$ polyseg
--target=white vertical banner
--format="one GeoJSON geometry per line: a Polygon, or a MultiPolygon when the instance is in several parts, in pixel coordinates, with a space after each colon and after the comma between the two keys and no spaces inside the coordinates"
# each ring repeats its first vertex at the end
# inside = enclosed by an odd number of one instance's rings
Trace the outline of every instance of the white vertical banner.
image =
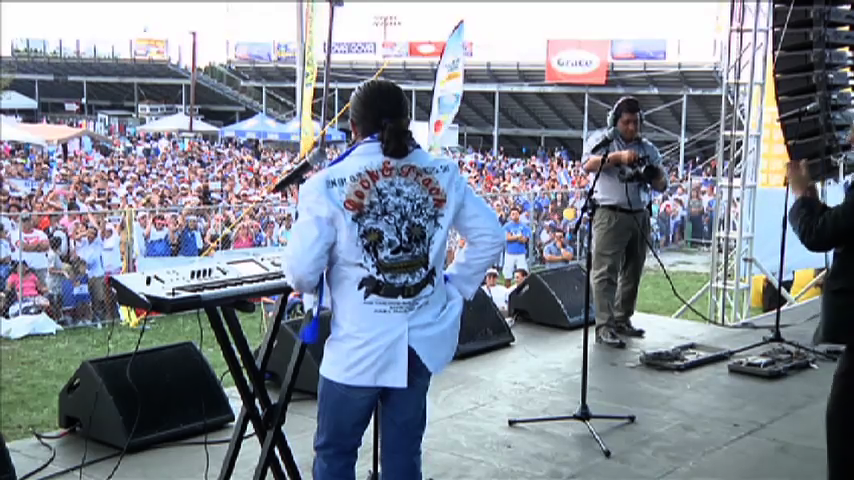
{"type": "Polygon", "coordinates": [[[454,29],[444,46],[443,52],[437,70],[437,75],[435,80],[428,132],[428,143],[427,148],[432,152],[438,152],[442,146],[442,138],[448,127],[454,120],[460,108],[463,94],[464,82],[464,61],[466,55],[464,37],[464,22],[460,21],[454,29]]]}

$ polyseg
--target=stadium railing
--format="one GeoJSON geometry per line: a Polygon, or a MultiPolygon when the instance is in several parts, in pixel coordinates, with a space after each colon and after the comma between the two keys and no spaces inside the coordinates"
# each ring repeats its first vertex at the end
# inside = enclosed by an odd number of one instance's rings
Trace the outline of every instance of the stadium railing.
{"type": "MultiPolygon", "coordinates": [[[[123,272],[148,270],[188,263],[209,249],[213,257],[260,253],[285,247],[289,236],[287,229],[280,227],[295,219],[294,205],[265,203],[253,207],[241,223],[235,227],[236,220],[247,206],[233,205],[99,211],[93,217],[83,212],[36,212],[31,214],[34,226],[47,232],[51,253],[45,253],[53,266],[33,270],[19,261],[29,255],[21,249],[25,235],[20,228],[21,214],[3,213],[2,247],[0,251],[0,317],[41,310],[61,324],[74,325],[111,320],[119,313],[106,282],[109,275],[123,272]],[[86,236],[85,229],[76,226],[91,223],[93,218],[106,222],[115,238],[94,252],[76,248],[72,239],[86,236]],[[49,217],[59,220],[57,227],[49,227],[49,217]],[[93,263],[100,253],[102,269],[93,263]]],[[[528,248],[528,265],[532,268],[542,264],[543,247],[548,243],[550,230],[556,227],[562,229],[578,260],[582,260],[587,252],[585,222],[578,236],[572,236],[576,216],[583,201],[583,192],[572,189],[555,191],[483,194],[485,199],[502,219],[506,219],[512,206],[520,207],[523,220],[531,230],[528,248]]],[[[653,240],[658,241],[660,218],[653,218],[653,240]]],[[[684,246],[678,243],[655,243],[659,246],[684,246]]],[[[459,239],[452,239],[450,247],[455,248],[459,239]]],[[[694,245],[707,244],[705,240],[694,245]]]]}

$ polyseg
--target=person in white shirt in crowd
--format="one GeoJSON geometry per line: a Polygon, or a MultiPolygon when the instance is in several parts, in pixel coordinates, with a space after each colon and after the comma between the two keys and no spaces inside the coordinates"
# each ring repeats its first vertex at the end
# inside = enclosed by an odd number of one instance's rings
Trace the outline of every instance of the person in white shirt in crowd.
{"type": "Polygon", "coordinates": [[[552,240],[544,247],[543,254],[544,261],[547,268],[556,268],[566,266],[574,259],[574,252],[571,246],[566,244],[564,232],[556,229],[552,232],[552,240]]]}
{"type": "Polygon", "coordinates": [[[103,238],[102,243],[102,261],[104,270],[105,290],[104,298],[106,319],[111,322],[117,320],[119,317],[118,305],[113,291],[109,286],[109,278],[119,274],[123,271],[122,248],[121,236],[122,224],[122,220],[120,216],[103,223],[101,234],[103,238]]]}
{"type": "Polygon", "coordinates": [[[284,270],[296,291],[314,291],[325,271],[332,302],[331,332],[326,344],[320,371],[313,479],[318,480],[353,480],[361,440],[379,401],[381,438],[381,468],[384,479],[421,480],[421,445],[426,426],[427,393],[431,378],[451,362],[456,349],[464,300],[474,297],[486,271],[504,247],[503,233],[494,212],[470,187],[453,160],[434,157],[416,145],[410,131],[409,100],[401,88],[388,80],[371,80],[358,87],[351,96],[350,124],[355,144],[323,170],[311,176],[299,191],[298,214],[284,258],[284,270]],[[453,226],[468,242],[450,266],[444,270],[448,234],[453,226]]]}
{"type": "Polygon", "coordinates": [[[46,284],[48,264],[47,253],[50,249],[49,240],[46,234],[41,230],[34,228],[33,219],[31,213],[23,213],[20,217],[20,231],[11,233],[11,240],[18,254],[18,259],[26,262],[30,269],[39,279],[42,284],[46,284]]]}
{"type": "Polygon", "coordinates": [[[145,256],[146,250],[146,242],[145,242],[149,219],[147,211],[138,211],[133,219],[131,237],[132,235],[132,252],[136,269],[136,260],[145,256]]]}
{"type": "Polygon", "coordinates": [[[288,212],[284,217],[281,224],[277,228],[275,234],[275,242],[277,246],[287,246],[291,235],[291,231],[293,219],[292,215],[288,212]]]}
{"type": "Polygon", "coordinates": [[[103,249],[103,243],[94,218],[88,227],[80,227],[79,233],[75,237],[76,248],[75,253],[78,258],[85,262],[86,276],[88,280],[88,291],[91,298],[92,313],[96,324],[100,325],[107,318],[107,313],[105,293],[106,292],[105,271],[102,259],[103,249]]]}
{"type": "Polygon", "coordinates": [[[498,269],[490,268],[486,274],[484,283],[482,288],[492,300],[503,316],[506,318],[508,317],[508,294],[513,290],[498,283],[499,277],[498,269]]]}

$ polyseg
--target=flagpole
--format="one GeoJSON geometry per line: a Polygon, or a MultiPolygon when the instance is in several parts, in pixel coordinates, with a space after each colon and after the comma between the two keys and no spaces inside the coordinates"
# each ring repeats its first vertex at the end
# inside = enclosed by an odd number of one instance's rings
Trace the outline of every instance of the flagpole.
{"type": "Polygon", "coordinates": [[[296,102],[295,117],[299,123],[302,118],[302,95],[305,79],[304,69],[305,67],[304,8],[304,0],[299,0],[296,2],[297,14],[297,51],[298,53],[296,61],[296,79],[295,83],[296,87],[295,98],[296,102]]]}
{"type": "MultiPolygon", "coordinates": [[[[320,125],[326,124],[330,79],[332,48],[334,17],[335,7],[339,0],[329,0],[328,4],[329,12],[327,39],[325,47],[324,82],[322,91],[321,114],[320,125]]],[[[325,149],[327,134],[322,134],[320,140],[320,147],[325,149]]]]}

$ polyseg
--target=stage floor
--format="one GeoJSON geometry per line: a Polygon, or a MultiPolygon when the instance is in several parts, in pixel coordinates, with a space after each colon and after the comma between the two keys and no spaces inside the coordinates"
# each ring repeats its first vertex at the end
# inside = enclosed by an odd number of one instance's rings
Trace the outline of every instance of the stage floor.
{"type": "MultiPolygon", "coordinates": [[[[765,334],[763,330],[723,329],[698,323],[639,314],[634,322],[648,330],[648,338],[621,352],[592,345],[590,405],[594,413],[637,414],[637,422],[626,426],[604,421],[595,424],[614,454],[606,460],[583,424],[551,423],[507,427],[507,417],[573,413],[579,401],[581,334],[522,324],[513,328],[518,340],[513,347],[456,363],[434,379],[430,395],[429,423],[424,448],[425,479],[561,479],[632,480],[655,479],[725,480],[748,479],[800,480],[825,478],[824,408],[835,364],[821,361],[817,370],[807,370],[779,380],[767,381],[728,373],[725,362],[681,373],[657,372],[638,365],[638,350],[668,347],[691,341],[731,348],[755,341],[765,334]]],[[[204,479],[206,454],[202,446],[150,450],[125,458],[114,479],[204,479]]],[[[306,479],[310,477],[315,408],[313,400],[293,403],[285,429],[306,479]]],[[[800,323],[785,329],[787,339],[809,341],[816,324],[816,301],[785,311],[783,323],[800,323]]],[[[49,451],[32,439],[9,444],[19,476],[47,460],[49,451]]],[[[83,441],[72,436],[56,441],[57,457],[43,475],[80,463],[83,453],[83,441]]],[[[260,448],[255,438],[246,440],[234,479],[251,478],[260,448]]],[[[82,478],[103,480],[115,466],[115,459],[86,468],[82,478]]],[[[371,433],[368,429],[361,453],[358,478],[366,475],[371,463],[371,433]]],[[[210,478],[216,478],[226,446],[209,446],[210,478]]],[[[110,449],[90,443],[87,456],[91,459],[110,453],[110,449]]],[[[231,430],[210,433],[209,439],[227,438],[231,430]]],[[[79,478],[77,471],[60,478],[79,478]]]]}

